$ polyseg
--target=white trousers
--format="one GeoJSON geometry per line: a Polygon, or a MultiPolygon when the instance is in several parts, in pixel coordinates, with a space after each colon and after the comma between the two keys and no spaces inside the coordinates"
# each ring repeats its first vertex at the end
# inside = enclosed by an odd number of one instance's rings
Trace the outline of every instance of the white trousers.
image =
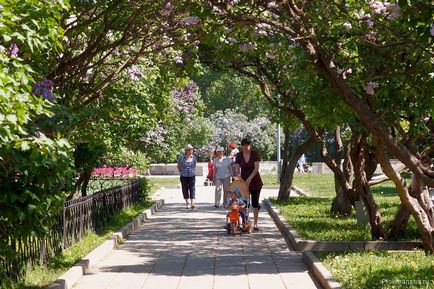
{"type": "Polygon", "coordinates": [[[215,186],[215,205],[218,206],[220,205],[220,201],[222,196],[222,189],[223,191],[223,204],[225,207],[226,203],[229,185],[230,183],[230,177],[226,177],[228,178],[216,178],[214,182],[215,186]]]}

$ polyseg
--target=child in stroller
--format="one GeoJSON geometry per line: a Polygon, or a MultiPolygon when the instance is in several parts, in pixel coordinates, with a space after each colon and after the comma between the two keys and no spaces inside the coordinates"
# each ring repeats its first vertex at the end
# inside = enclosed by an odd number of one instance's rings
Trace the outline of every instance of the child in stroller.
{"type": "Polygon", "coordinates": [[[252,227],[248,215],[248,203],[237,188],[235,187],[229,191],[229,196],[230,198],[227,203],[227,207],[229,211],[227,215],[227,223],[226,227],[228,234],[234,235],[237,233],[247,232],[250,233],[252,232],[252,227]]]}

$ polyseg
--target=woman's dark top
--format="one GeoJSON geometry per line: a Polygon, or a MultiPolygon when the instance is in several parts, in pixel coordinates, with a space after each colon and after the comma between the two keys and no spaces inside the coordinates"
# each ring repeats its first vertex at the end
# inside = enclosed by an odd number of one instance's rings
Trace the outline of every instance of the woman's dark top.
{"type": "MultiPolygon", "coordinates": [[[[248,162],[246,164],[242,151],[237,154],[235,162],[240,165],[241,171],[241,177],[245,182],[249,176],[250,176],[254,169],[255,168],[254,163],[261,160],[259,155],[256,151],[252,150],[250,153],[250,157],[248,162]]],[[[253,178],[249,186],[249,190],[251,191],[255,190],[259,190],[262,188],[263,184],[262,180],[260,176],[259,171],[253,178]]]]}

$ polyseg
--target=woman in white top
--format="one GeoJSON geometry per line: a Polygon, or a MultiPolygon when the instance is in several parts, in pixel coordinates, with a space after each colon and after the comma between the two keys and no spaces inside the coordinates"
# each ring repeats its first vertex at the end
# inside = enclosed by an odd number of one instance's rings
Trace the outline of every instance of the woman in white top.
{"type": "Polygon", "coordinates": [[[217,208],[219,207],[222,194],[223,189],[223,205],[225,208],[227,197],[228,189],[230,182],[231,173],[230,172],[230,168],[232,160],[224,155],[224,147],[220,147],[216,149],[217,157],[213,159],[214,168],[214,172],[215,196],[215,207],[217,208]]]}

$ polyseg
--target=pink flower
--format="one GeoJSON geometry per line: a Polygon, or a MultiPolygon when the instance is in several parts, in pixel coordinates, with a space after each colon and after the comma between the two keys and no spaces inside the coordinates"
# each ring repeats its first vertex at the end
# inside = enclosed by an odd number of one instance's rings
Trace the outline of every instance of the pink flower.
{"type": "Polygon", "coordinates": [[[378,87],[379,86],[377,82],[368,82],[364,87],[365,92],[370,95],[374,95],[375,94],[374,89],[378,87]]]}

